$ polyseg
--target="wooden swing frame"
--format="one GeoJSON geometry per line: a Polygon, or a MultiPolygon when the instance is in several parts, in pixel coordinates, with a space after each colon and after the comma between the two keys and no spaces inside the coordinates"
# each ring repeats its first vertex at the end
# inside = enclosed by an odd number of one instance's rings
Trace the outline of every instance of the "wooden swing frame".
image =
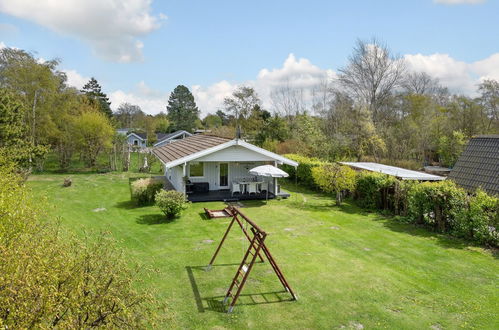
{"type": "Polygon", "coordinates": [[[267,233],[264,231],[255,223],[234,206],[229,206],[226,210],[232,217],[231,221],[206,269],[210,270],[223,244],[235,222],[236,221],[250,244],[227,291],[223,302],[225,304],[231,299],[227,312],[231,313],[241,293],[243,288],[257,258],[264,262],[262,251],[286,291],[290,293],[293,300],[297,300],[297,297],[289,285],[282,272],[269,250],[265,244],[267,233]],[[244,227],[243,221],[249,226],[253,237],[250,237],[249,233],[244,227]]]}

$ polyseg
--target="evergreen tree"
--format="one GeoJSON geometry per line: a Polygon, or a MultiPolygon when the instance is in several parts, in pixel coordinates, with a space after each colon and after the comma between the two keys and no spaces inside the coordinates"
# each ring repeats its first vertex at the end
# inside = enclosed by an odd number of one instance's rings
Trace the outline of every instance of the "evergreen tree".
{"type": "Polygon", "coordinates": [[[109,99],[106,94],[102,92],[101,87],[97,80],[93,76],[86,85],[85,84],[81,92],[83,93],[93,102],[98,103],[100,109],[108,118],[112,118],[112,111],[110,107],[111,102],[109,102],[109,99]]]}
{"type": "Polygon", "coordinates": [[[171,94],[168,102],[167,109],[168,116],[172,124],[173,130],[181,130],[192,131],[196,126],[196,120],[198,120],[199,111],[197,107],[192,94],[186,86],[178,85],[171,94]]]}

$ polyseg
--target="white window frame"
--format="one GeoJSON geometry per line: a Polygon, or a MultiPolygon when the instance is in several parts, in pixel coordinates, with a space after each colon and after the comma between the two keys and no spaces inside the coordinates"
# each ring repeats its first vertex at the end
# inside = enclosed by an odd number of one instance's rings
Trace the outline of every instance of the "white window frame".
{"type": "Polygon", "coordinates": [[[205,162],[197,162],[198,164],[202,164],[203,171],[203,175],[201,176],[192,176],[191,173],[191,163],[189,163],[189,178],[205,178],[205,173],[206,169],[205,166],[205,162]]]}

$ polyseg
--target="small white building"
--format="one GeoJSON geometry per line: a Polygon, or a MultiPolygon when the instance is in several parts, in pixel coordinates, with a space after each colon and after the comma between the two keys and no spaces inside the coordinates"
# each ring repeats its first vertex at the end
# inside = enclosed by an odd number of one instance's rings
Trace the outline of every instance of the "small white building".
{"type": "Polygon", "coordinates": [[[249,170],[257,166],[269,164],[276,166],[284,163],[295,167],[299,164],[289,159],[246,142],[241,139],[230,139],[216,136],[204,135],[193,135],[169,144],[154,148],[153,153],[163,164],[166,178],[176,190],[187,193],[190,200],[195,201],[238,199],[265,199],[266,193],[269,192],[269,199],[280,195],[285,197],[290,196],[281,192],[276,178],[256,177],[249,174],[249,170]]]}

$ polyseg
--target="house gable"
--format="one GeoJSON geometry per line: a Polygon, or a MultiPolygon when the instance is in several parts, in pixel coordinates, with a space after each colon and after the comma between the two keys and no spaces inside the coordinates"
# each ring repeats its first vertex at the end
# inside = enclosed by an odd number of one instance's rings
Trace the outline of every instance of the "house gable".
{"type": "Polygon", "coordinates": [[[259,153],[242,146],[238,145],[233,145],[218,151],[196,159],[196,161],[215,161],[219,162],[234,161],[238,162],[261,161],[275,161],[275,159],[266,155],[259,153]]]}

